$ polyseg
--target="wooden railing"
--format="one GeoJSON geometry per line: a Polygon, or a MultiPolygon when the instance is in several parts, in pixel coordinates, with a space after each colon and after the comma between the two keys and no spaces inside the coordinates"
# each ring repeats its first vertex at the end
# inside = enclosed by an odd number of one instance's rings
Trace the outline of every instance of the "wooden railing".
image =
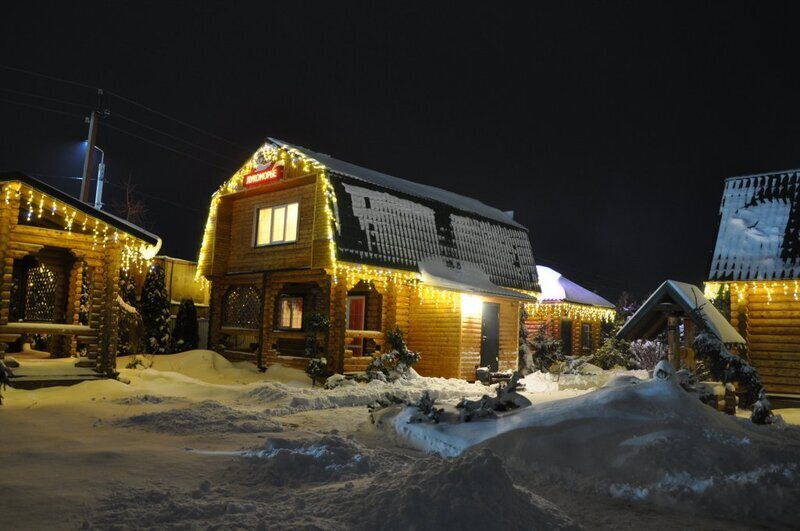
{"type": "MultiPolygon", "coordinates": [[[[352,351],[345,346],[344,357],[344,373],[364,372],[373,359],[373,355],[368,355],[354,356],[352,351]]],[[[346,344],[353,339],[370,339],[376,342],[377,351],[381,351],[384,341],[384,335],[382,331],[368,330],[348,330],[345,331],[346,344]]]]}

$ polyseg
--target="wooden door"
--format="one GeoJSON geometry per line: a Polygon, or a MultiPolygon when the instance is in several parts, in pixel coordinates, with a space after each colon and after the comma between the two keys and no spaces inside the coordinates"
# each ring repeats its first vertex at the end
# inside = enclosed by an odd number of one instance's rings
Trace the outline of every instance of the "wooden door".
{"type": "Polygon", "coordinates": [[[499,366],[499,310],[500,312],[499,304],[484,302],[482,309],[481,343],[480,362],[482,367],[488,367],[492,371],[497,371],[499,366]]]}

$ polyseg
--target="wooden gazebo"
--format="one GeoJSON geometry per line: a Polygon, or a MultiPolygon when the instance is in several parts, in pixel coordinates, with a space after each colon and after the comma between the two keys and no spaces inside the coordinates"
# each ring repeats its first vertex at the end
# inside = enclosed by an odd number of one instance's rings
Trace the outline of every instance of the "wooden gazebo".
{"type": "Polygon", "coordinates": [[[82,202],[24,173],[0,173],[0,254],[3,268],[0,289],[0,359],[16,355],[21,358],[32,351],[40,358],[80,358],[75,363],[104,375],[115,372],[119,275],[122,270],[144,270],[162,243],[158,237],[128,222],[82,202]],[[45,347],[31,348],[32,342],[46,336],[45,347]]]}

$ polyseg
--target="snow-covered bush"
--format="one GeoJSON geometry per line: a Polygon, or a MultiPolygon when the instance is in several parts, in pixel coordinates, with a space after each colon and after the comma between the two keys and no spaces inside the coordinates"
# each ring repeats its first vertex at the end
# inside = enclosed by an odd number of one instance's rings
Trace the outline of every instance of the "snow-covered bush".
{"type": "Polygon", "coordinates": [[[197,315],[197,311],[194,303],[191,298],[186,298],[181,301],[176,317],[175,326],[173,330],[173,352],[182,352],[195,349],[199,346],[199,332],[197,315]]]}
{"type": "Polygon", "coordinates": [[[371,380],[376,379],[383,381],[394,381],[401,378],[405,379],[409,377],[411,373],[411,366],[419,361],[421,357],[418,352],[410,351],[407,347],[404,337],[404,332],[398,327],[388,333],[386,337],[386,343],[391,349],[391,350],[376,357],[369,365],[366,372],[367,378],[371,380]]]}
{"type": "Polygon", "coordinates": [[[80,325],[88,326],[89,324],[91,300],[91,276],[89,272],[88,266],[84,261],[82,271],[81,286],[79,302],[79,316],[78,320],[80,325]]]}
{"type": "Polygon", "coordinates": [[[591,363],[600,367],[605,370],[611,369],[615,367],[632,368],[630,349],[631,347],[630,342],[616,338],[616,328],[606,337],[594,354],[591,363]]]}
{"type": "Polygon", "coordinates": [[[305,371],[312,379],[312,388],[315,383],[317,377],[328,375],[329,371],[327,363],[327,359],[324,357],[320,357],[318,358],[312,358],[306,367],[305,371]]]}
{"type": "Polygon", "coordinates": [[[635,364],[637,369],[652,371],[658,362],[667,358],[667,346],[658,341],[646,340],[636,340],[630,343],[628,352],[629,356],[629,363],[635,364]]]}
{"type": "Polygon", "coordinates": [[[119,288],[119,293],[117,301],[120,308],[118,324],[118,340],[117,347],[119,356],[127,356],[141,352],[139,344],[143,333],[143,324],[141,316],[138,310],[138,304],[134,279],[123,270],[120,275],[119,288]]]}
{"type": "Polygon", "coordinates": [[[538,371],[547,372],[553,364],[564,360],[564,356],[562,352],[562,341],[547,336],[547,323],[539,328],[537,332],[528,342],[529,346],[525,351],[524,368],[529,372],[534,372],[538,371]]]}
{"type": "Polygon", "coordinates": [[[171,337],[168,324],[170,316],[170,302],[166,287],[163,269],[155,263],[149,269],[143,286],[140,311],[142,316],[145,331],[144,344],[146,352],[158,354],[167,353],[170,347],[171,337]]]}
{"type": "Polygon", "coordinates": [[[751,419],[755,422],[771,418],[769,411],[769,404],[764,395],[764,389],[756,370],[741,357],[731,354],[718,337],[708,331],[701,331],[696,337],[693,344],[697,358],[703,361],[705,366],[713,377],[725,383],[732,382],[738,383],[741,391],[740,402],[741,407],[746,408],[754,407],[751,419]]]}

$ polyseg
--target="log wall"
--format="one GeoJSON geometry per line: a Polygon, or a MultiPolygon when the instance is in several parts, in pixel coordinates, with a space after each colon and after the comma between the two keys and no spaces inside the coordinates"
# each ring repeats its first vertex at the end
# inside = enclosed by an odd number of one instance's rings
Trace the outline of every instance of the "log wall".
{"type": "Polygon", "coordinates": [[[731,323],[744,336],[748,343],[748,357],[758,371],[762,382],[768,392],[784,394],[800,394],[800,301],[795,300],[793,292],[785,293],[779,289],[774,289],[770,300],[764,289],[764,283],[757,283],[754,292],[750,282],[748,290],[743,293],[744,299],[739,301],[736,293],[732,289],[731,298],[731,323]]]}
{"type": "MultiPolygon", "coordinates": [[[[517,370],[519,343],[519,315],[520,303],[513,300],[485,297],[483,302],[498,303],[500,311],[499,348],[499,357],[498,370],[517,370]]],[[[482,328],[481,324],[482,320],[482,315],[462,315],[461,324],[461,356],[459,368],[459,378],[475,381],[476,370],[480,365],[480,359],[482,328]]]]}
{"type": "Polygon", "coordinates": [[[461,304],[458,296],[451,301],[437,303],[431,298],[424,298],[415,290],[410,290],[409,321],[407,336],[407,343],[410,350],[421,352],[421,361],[413,367],[420,375],[456,378],[460,378],[461,330],[461,304]]]}
{"type": "Polygon", "coordinates": [[[219,203],[212,250],[213,254],[210,277],[217,278],[225,274],[299,268],[331,268],[328,223],[325,207],[327,200],[322,179],[316,174],[298,174],[299,169],[288,169],[286,178],[278,182],[266,184],[222,197],[219,203]],[[299,203],[299,210],[297,240],[293,242],[258,247],[254,245],[258,209],[294,203],[299,203]]]}
{"type": "MultiPolygon", "coordinates": [[[[594,354],[601,344],[602,322],[595,320],[572,320],[572,347],[571,352],[564,352],[565,355],[578,356],[582,356],[588,354],[594,354]],[[591,349],[587,352],[583,351],[581,344],[581,329],[583,324],[590,324],[592,332],[592,340],[591,349]]],[[[536,335],[542,326],[546,324],[546,337],[558,340],[562,340],[561,331],[561,323],[566,319],[559,317],[552,317],[548,319],[544,319],[536,315],[530,315],[525,321],[525,326],[528,331],[529,339],[536,335]]]]}

